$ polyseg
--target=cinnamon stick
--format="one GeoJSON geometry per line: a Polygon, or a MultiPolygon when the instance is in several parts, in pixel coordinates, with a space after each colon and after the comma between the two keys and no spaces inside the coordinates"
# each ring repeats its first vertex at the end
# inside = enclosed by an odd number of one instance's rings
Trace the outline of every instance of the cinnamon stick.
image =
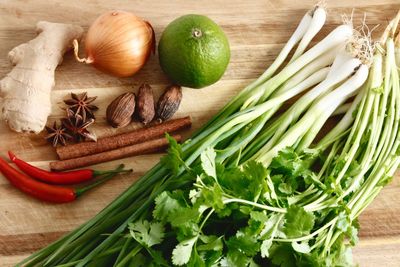
{"type": "MultiPolygon", "coordinates": [[[[132,156],[140,155],[162,151],[168,147],[168,140],[164,137],[159,138],[129,146],[127,146],[113,150],[100,153],[77,158],[59,161],[51,162],[50,165],[51,170],[57,171],[61,171],[73,169],[87,166],[110,161],[127,157],[132,156]]],[[[173,138],[179,142],[181,139],[181,135],[172,135],[173,138]]]]}
{"type": "Polygon", "coordinates": [[[61,160],[76,158],[99,153],[112,150],[131,145],[144,142],[162,136],[167,132],[170,133],[181,130],[186,129],[191,127],[191,119],[188,115],[188,117],[170,120],[156,125],[140,129],[130,132],[98,139],[97,142],[87,142],[66,146],[61,146],[56,149],[56,153],[61,160]]]}

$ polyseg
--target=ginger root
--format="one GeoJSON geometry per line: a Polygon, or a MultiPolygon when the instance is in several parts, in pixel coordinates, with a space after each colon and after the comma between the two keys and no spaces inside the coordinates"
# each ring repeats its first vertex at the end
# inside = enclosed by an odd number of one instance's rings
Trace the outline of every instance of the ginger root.
{"type": "Polygon", "coordinates": [[[11,50],[8,55],[10,61],[15,66],[12,70],[5,78],[0,81],[0,98],[1,116],[8,124],[11,129],[18,132],[32,132],[39,133],[45,126],[49,115],[51,111],[51,102],[50,93],[55,84],[54,77],[54,72],[56,68],[62,61],[64,53],[71,48],[73,40],[82,37],[83,29],[79,26],[41,21],[37,23],[37,30],[38,36],[26,43],[20,45],[11,50]]]}

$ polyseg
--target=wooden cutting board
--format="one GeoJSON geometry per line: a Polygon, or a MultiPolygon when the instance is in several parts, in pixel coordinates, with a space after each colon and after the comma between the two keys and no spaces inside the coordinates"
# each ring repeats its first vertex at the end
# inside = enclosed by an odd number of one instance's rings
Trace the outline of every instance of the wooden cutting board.
{"type": "MultiPolygon", "coordinates": [[[[110,9],[121,9],[133,12],[151,22],[158,38],[167,24],[175,18],[188,13],[195,13],[207,15],[221,25],[228,36],[231,44],[232,56],[229,68],[220,82],[208,88],[200,90],[184,89],[184,97],[177,117],[191,115],[194,123],[193,130],[203,124],[233,96],[252,80],[260,75],[275,57],[282,46],[287,40],[306,11],[312,7],[315,1],[272,0],[268,1],[213,0],[203,1],[143,1],[103,0],[93,1],[71,0],[66,1],[24,0],[18,1],[0,0],[0,79],[12,69],[6,54],[14,47],[33,38],[36,23],[41,20],[78,24],[86,29],[97,16],[110,9]]],[[[74,203],[61,205],[49,204],[37,201],[21,193],[11,186],[4,178],[0,176],[0,266],[11,266],[38,249],[43,247],[92,217],[158,161],[160,155],[147,155],[122,160],[126,165],[134,169],[134,173],[111,181],[89,193],[74,203]]],[[[77,63],[70,53],[65,56],[63,64],[56,70],[56,87],[52,94],[53,108],[49,123],[63,116],[61,101],[71,92],[77,93],[87,91],[90,96],[98,96],[96,103],[99,107],[97,124],[92,129],[99,136],[109,135],[118,132],[105,125],[105,108],[111,100],[122,92],[135,91],[142,82],[149,82],[159,96],[168,82],[158,65],[157,56],[153,56],[143,70],[132,78],[120,79],[103,74],[91,67],[77,63]]],[[[354,251],[355,261],[362,266],[400,266],[400,178],[398,173],[396,179],[384,189],[375,201],[361,216],[360,243],[354,251]]],[[[365,12],[367,25],[383,24],[373,34],[379,35],[388,20],[392,18],[400,7],[400,0],[351,0],[327,1],[329,19],[322,32],[326,33],[340,23],[342,14],[351,14],[352,8],[355,8],[353,20],[356,25],[360,24],[365,12]]],[[[56,159],[55,151],[43,139],[43,135],[14,134],[4,124],[0,122],[0,156],[5,156],[7,150],[11,149],[20,157],[38,166],[47,167],[49,161],[56,159]]],[[[112,162],[97,167],[103,170],[115,166],[118,162],[112,162]]],[[[119,131],[126,131],[139,127],[137,123],[119,131]]]]}

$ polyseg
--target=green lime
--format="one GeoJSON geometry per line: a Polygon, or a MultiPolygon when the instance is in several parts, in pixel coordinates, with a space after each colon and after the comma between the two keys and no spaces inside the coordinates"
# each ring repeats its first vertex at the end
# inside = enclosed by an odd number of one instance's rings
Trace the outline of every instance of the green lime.
{"type": "Polygon", "coordinates": [[[213,21],[206,16],[190,14],[177,18],[168,25],[164,31],[161,37],[158,48],[160,64],[163,70],[171,80],[180,85],[193,88],[201,88],[212,84],[218,81],[224,73],[230,60],[230,51],[228,39],[220,27],[213,21]]]}

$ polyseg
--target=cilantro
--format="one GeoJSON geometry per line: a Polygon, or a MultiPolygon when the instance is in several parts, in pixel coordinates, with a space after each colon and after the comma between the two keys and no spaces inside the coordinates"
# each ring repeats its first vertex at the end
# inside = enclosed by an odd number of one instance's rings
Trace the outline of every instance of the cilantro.
{"type": "Polygon", "coordinates": [[[307,254],[303,254],[297,255],[296,262],[296,266],[299,267],[311,267],[309,266],[316,267],[325,267],[327,266],[323,257],[322,257],[317,253],[311,253],[307,254]]]}
{"type": "Polygon", "coordinates": [[[223,249],[222,236],[220,237],[213,235],[205,236],[207,235],[200,235],[199,238],[202,241],[203,245],[200,245],[197,247],[198,251],[207,250],[214,250],[216,251],[221,250],[223,249]]]}
{"type": "Polygon", "coordinates": [[[290,238],[294,238],[303,236],[309,234],[313,227],[315,218],[313,214],[305,211],[304,208],[297,206],[293,205],[288,208],[285,218],[284,233],[290,238]]]}
{"type": "Polygon", "coordinates": [[[235,168],[231,168],[225,169],[221,176],[217,178],[219,183],[222,186],[227,193],[233,196],[243,196],[245,193],[248,184],[248,180],[244,179],[243,174],[239,168],[233,167],[235,168]]]}
{"type": "Polygon", "coordinates": [[[383,187],[390,183],[393,179],[393,176],[391,175],[389,175],[385,173],[381,179],[380,180],[378,184],[378,186],[382,186],[383,187]]]}
{"type": "Polygon", "coordinates": [[[201,190],[202,201],[203,205],[214,208],[217,212],[218,212],[222,211],[225,206],[222,199],[223,197],[221,188],[216,184],[215,184],[210,188],[205,188],[201,190]]]}
{"type": "Polygon", "coordinates": [[[192,252],[193,247],[199,237],[196,236],[189,239],[183,241],[178,244],[174,249],[172,253],[172,260],[173,264],[180,266],[188,263],[190,259],[192,252]]]}
{"type": "Polygon", "coordinates": [[[195,248],[194,248],[190,259],[187,265],[189,267],[205,267],[206,265],[203,259],[197,252],[195,248]]]}
{"type": "Polygon", "coordinates": [[[149,265],[149,266],[160,267],[162,266],[167,267],[169,266],[168,262],[165,260],[161,251],[156,250],[147,247],[146,249],[148,253],[149,253],[151,257],[151,261],[149,265]]]}
{"type": "Polygon", "coordinates": [[[251,211],[250,215],[251,219],[252,219],[256,221],[262,222],[266,222],[268,219],[268,217],[265,212],[255,211],[251,211]]]}
{"type": "Polygon", "coordinates": [[[269,257],[269,251],[272,245],[272,240],[270,239],[266,240],[264,240],[261,245],[260,249],[261,255],[263,258],[268,257],[269,257]]]}
{"type": "Polygon", "coordinates": [[[129,224],[129,228],[131,236],[139,243],[144,246],[151,247],[154,245],[159,244],[163,241],[165,233],[164,232],[164,227],[161,223],[157,222],[154,222],[150,223],[146,220],[141,220],[143,221],[139,221],[132,223],[129,224]]]}
{"type": "Polygon", "coordinates": [[[282,244],[274,244],[270,249],[270,254],[271,262],[276,265],[283,267],[295,267],[296,265],[296,260],[293,249],[291,245],[284,243],[280,243],[282,244]]]}
{"type": "Polygon", "coordinates": [[[353,263],[351,248],[343,241],[345,240],[344,235],[340,235],[331,247],[330,252],[327,256],[323,258],[324,264],[324,266],[353,266],[352,261],[353,263]]]}
{"type": "MultiPolygon", "coordinates": [[[[215,162],[216,152],[211,148],[205,149],[191,170],[183,164],[181,147],[172,140],[168,157],[172,168],[178,171],[183,166],[188,171],[197,175],[193,186],[180,186],[180,190],[162,192],[156,197],[153,212],[153,221],[140,221],[129,225],[130,235],[145,248],[154,261],[153,266],[173,265],[195,267],[215,266],[244,267],[255,267],[268,262],[280,267],[303,266],[341,266],[350,261],[348,246],[345,245],[345,237],[353,246],[357,241],[357,223],[351,223],[345,198],[336,209],[318,211],[314,213],[308,212],[301,206],[308,201],[308,194],[302,194],[307,187],[312,186],[313,190],[333,195],[341,193],[345,184],[336,184],[335,176],[346,163],[340,156],[333,160],[339,163],[336,167],[328,166],[329,173],[320,180],[311,168],[318,153],[313,150],[307,150],[300,153],[289,147],[282,150],[272,161],[271,165],[266,169],[262,163],[250,160],[239,166],[233,164],[227,167],[223,164],[215,162]],[[293,239],[310,234],[315,225],[319,227],[334,216],[338,218],[334,231],[340,231],[339,237],[323,256],[320,245],[311,250],[311,245],[324,244],[324,233],[302,242],[292,242],[282,243],[273,241],[277,238],[293,239]],[[271,212],[239,200],[261,204],[287,208],[285,213],[271,212]],[[170,262],[165,261],[163,253],[154,249],[154,245],[172,253],[170,262]],[[165,235],[169,237],[164,242],[165,235]],[[165,227],[169,231],[166,235],[165,227]]],[[[357,162],[349,164],[349,173],[356,173],[360,170],[357,162]]],[[[351,177],[346,174],[343,180],[348,182],[351,177]]],[[[178,176],[175,181],[184,181],[178,176]]],[[[176,188],[173,182],[171,188],[176,188]]]]}
{"type": "Polygon", "coordinates": [[[294,193],[297,187],[297,182],[296,184],[294,180],[292,183],[286,183],[284,182],[279,184],[278,189],[280,192],[285,194],[290,195],[294,193]]]}
{"type": "Polygon", "coordinates": [[[178,200],[172,197],[170,193],[165,191],[156,197],[155,202],[155,207],[153,211],[153,217],[161,221],[166,221],[172,212],[176,212],[178,210],[182,208],[182,206],[178,200]]]}
{"type": "Polygon", "coordinates": [[[195,204],[198,199],[201,195],[201,191],[196,189],[193,189],[189,191],[189,198],[192,204],[195,204]]]}
{"type": "Polygon", "coordinates": [[[259,235],[262,240],[273,238],[275,236],[280,236],[280,230],[281,224],[280,215],[276,214],[271,214],[265,222],[264,220],[263,228],[259,235]],[[276,229],[274,234],[274,229],[276,229]]]}
{"type": "Polygon", "coordinates": [[[179,171],[181,167],[185,165],[182,154],[183,154],[181,145],[177,143],[177,141],[173,138],[172,138],[167,132],[165,136],[169,143],[169,147],[167,151],[167,155],[161,158],[161,163],[167,168],[171,170],[174,174],[178,174],[179,171]]]}
{"type": "Polygon", "coordinates": [[[358,229],[354,226],[350,226],[347,231],[346,233],[350,241],[350,244],[353,246],[357,244],[359,240],[358,235],[358,229]]]}
{"type": "Polygon", "coordinates": [[[318,155],[317,151],[309,149],[300,154],[299,154],[291,147],[287,147],[280,151],[276,157],[274,157],[269,167],[272,176],[271,178],[281,194],[287,195],[291,195],[300,188],[304,188],[305,184],[316,184],[319,188],[322,184],[315,178],[315,174],[310,169],[318,155]]]}
{"type": "Polygon", "coordinates": [[[178,226],[173,227],[174,231],[175,231],[177,240],[180,241],[184,240],[192,236],[198,235],[200,231],[198,223],[194,221],[188,221],[178,226]]]}
{"type": "Polygon", "coordinates": [[[301,253],[308,253],[312,250],[311,249],[309,245],[308,242],[302,242],[300,243],[296,242],[292,242],[291,244],[294,250],[295,251],[301,253]]]}
{"type": "Polygon", "coordinates": [[[260,248],[260,245],[258,241],[255,236],[247,234],[245,231],[238,231],[236,235],[230,238],[226,242],[227,246],[229,250],[236,250],[248,256],[253,256],[257,254],[260,248]]]}
{"type": "Polygon", "coordinates": [[[250,262],[251,258],[249,257],[248,257],[239,251],[237,250],[230,250],[226,253],[226,257],[224,257],[221,261],[220,266],[223,267],[239,267],[248,266],[250,262]]]}
{"type": "Polygon", "coordinates": [[[243,172],[246,177],[250,182],[248,187],[249,193],[253,195],[253,200],[256,200],[260,195],[262,191],[263,187],[262,185],[265,185],[265,179],[268,173],[267,170],[262,163],[254,161],[250,161],[243,165],[243,172]]]}
{"type": "Polygon", "coordinates": [[[281,150],[276,157],[274,157],[269,167],[275,172],[281,174],[292,175],[290,176],[296,177],[308,175],[309,168],[313,161],[317,156],[315,152],[313,151],[309,153],[304,153],[303,155],[299,155],[292,147],[288,147],[281,150]]]}
{"type": "Polygon", "coordinates": [[[199,216],[199,212],[197,208],[196,207],[192,208],[182,208],[184,207],[177,209],[176,212],[173,212],[168,215],[168,221],[170,222],[172,226],[178,227],[188,222],[192,221],[196,221],[199,216]]]}
{"type": "Polygon", "coordinates": [[[342,212],[337,216],[338,220],[336,224],[336,227],[342,232],[347,232],[347,230],[350,226],[350,219],[348,215],[344,212],[342,212]]]}
{"type": "Polygon", "coordinates": [[[260,180],[265,178],[267,174],[267,170],[262,163],[254,161],[248,161],[247,163],[243,165],[243,171],[246,176],[249,177],[250,180],[260,180]]]}
{"type": "Polygon", "coordinates": [[[262,185],[265,183],[265,179],[267,175],[267,171],[265,167],[260,163],[254,161],[250,161],[243,165],[243,168],[238,167],[234,167],[226,169],[218,179],[219,184],[231,195],[237,197],[242,198],[253,201],[259,197],[263,189],[262,185]]]}
{"type": "Polygon", "coordinates": [[[202,152],[200,156],[201,161],[201,165],[205,173],[209,176],[216,178],[216,171],[215,160],[216,154],[214,150],[210,147],[209,147],[202,152]]]}

